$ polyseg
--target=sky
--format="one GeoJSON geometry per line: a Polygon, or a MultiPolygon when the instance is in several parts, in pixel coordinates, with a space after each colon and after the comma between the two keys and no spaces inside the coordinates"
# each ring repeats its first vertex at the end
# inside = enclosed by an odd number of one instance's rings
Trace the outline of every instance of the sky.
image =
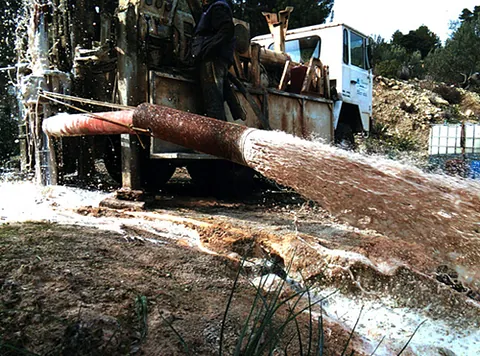
{"type": "Polygon", "coordinates": [[[403,34],[407,34],[411,30],[415,30],[422,25],[426,25],[433,32],[444,42],[449,36],[451,32],[449,29],[450,21],[457,20],[463,9],[467,8],[472,11],[475,5],[480,6],[480,0],[335,0],[333,9],[334,13],[334,22],[342,22],[351,26],[361,32],[367,35],[379,35],[387,41],[390,41],[393,34],[396,30],[400,30],[403,34]]]}

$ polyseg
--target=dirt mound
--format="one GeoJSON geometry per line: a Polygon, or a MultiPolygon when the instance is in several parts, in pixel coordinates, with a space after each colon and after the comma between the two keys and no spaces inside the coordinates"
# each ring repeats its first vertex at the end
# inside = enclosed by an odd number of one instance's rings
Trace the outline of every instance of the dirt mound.
{"type": "MultiPolygon", "coordinates": [[[[83,227],[43,224],[13,224],[0,227],[0,354],[5,356],[29,354],[42,355],[66,355],[70,356],[135,354],[148,355],[214,355],[218,353],[223,317],[236,274],[240,267],[239,261],[215,255],[200,253],[196,250],[172,244],[155,245],[125,238],[117,234],[83,227]]],[[[237,283],[234,297],[223,333],[223,348],[226,354],[232,354],[246,317],[249,313],[256,291],[243,277],[237,283]]],[[[343,328],[326,320],[323,325],[326,331],[324,343],[326,353],[333,355],[341,354],[339,345],[346,345],[348,334],[343,328]]],[[[297,342],[291,336],[297,331],[290,326],[285,331],[285,339],[291,341],[285,347],[294,354],[299,354],[297,342]]],[[[281,323],[289,313],[281,309],[269,328],[281,323]]],[[[301,329],[309,323],[306,313],[298,319],[301,329]]],[[[302,331],[303,341],[308,340],[308,328],[302,331]]],[[[293,294],[285,289],[281,299],[287,298],[293,294]]],[[[356,336],[351,344],[359,342],[356,336]]],[[[317,335],[317,328],[311,330],[317,335]]]]}
{"type": "Polygon", "coordinates": [[[385,78],[377,75],[374,80],[373,99],[373,121],[372,136],[381,138],[383,142],[374,148],[381,153],[393,148],[403,151],[418,151],[422,157],[428,153],[428,144],[429,132],[431,124],[469,122],[479,122],[480,112],[480,96],[473,92],[425,80],[415,80],[405,81],[385,78]]]}

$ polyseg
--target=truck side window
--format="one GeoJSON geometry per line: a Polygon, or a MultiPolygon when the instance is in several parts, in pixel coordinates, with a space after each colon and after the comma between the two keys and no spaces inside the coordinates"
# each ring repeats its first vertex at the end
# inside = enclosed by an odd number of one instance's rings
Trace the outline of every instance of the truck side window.
{"type": "MultiPolygon", "coordinates": [[[[290,40],[285,42],[285,51],[290,55],[293,62],[300,63],[308,63],[312,57],[316,58],[320,58],[321,44],[321,38],[317,36],[312,36],[308,37],[298,39],[290,40]]],[[[269,49],[273,49],[273,44],[269,45],[269,49]]]]}
{"type": "Polygon", "coordinates": [[[350,33],[351,55],[351,64],[361,68],[365,69],[366,65],[365,57],[365,53],[364,38],[352,32],[350,33]]]}
{"type": "Polygon", "coordinates": [[[348,36],[348,31],[345,29],[344,28],[343,35],[343,59],[344,63],[348,65],[349,63],[349,55],[348,36]]]}

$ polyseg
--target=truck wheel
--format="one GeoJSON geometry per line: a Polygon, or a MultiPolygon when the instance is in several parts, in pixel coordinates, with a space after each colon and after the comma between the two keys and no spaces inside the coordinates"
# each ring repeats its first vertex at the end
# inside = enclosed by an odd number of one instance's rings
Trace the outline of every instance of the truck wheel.
{"type": "Polygon", "coordinates": [[[355,148],[355,143],[354,134],[351,126],[345,123],[338,123],[337,127],[335,131],[335,136],[334,140],[335,144],[341,148],[349,150],[354,150],[355,148]]]}
{"type": "Polygon", "coordinates": [[[193,183],[210,193],[217,195],[228,196],[232,196],[249,193],[253,188],[255,170],[229,161],[221,160],[212,160],[210,161],[200,161],[192,162],[187,165],[187,169],[192,179],[193,183]]]}
{"type": "Polygon", "coordinates": [[[151,159],[146,162],[145,167],[143,171],[143,180],[144,186],[147,191],[155,192],[163,188],[175,172],[176,166],[171,162],[167,160],[155,159],[151,159]]]}

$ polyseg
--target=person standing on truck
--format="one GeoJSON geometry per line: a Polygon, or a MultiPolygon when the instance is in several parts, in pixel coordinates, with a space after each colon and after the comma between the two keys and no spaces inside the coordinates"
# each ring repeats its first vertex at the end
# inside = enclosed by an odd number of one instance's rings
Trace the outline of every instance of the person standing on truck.
{"type": "Polygon", "coordinates": [[[192,43],[192,57],[199,70],[200,80],[205,111],[207,116],[221,120],[227,121],[223,103],[227,101],[232,112],[233,117],[243,119],[244,114],[240,107],[231,87],[227,77],[229,68],[233,62],[235,44],[234,27],[232,11],[228,3],[224,0],[202,0],[203,8],[203,12],[197,25],[192,43]]]}

